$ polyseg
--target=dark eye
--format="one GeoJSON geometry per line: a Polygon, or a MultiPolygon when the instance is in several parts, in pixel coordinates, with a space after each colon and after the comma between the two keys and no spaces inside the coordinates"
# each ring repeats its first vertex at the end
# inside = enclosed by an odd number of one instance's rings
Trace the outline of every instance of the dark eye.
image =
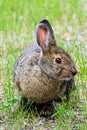
{"type": "Polygon", "coordinates": [[[56,63],[60,64],[61,63],[61,59],[60,58],[56,58],[55,61],[56,63]]]}

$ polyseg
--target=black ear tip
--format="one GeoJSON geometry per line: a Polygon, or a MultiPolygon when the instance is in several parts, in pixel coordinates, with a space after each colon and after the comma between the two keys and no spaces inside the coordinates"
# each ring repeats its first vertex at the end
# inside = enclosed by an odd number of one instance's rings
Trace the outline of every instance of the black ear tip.
{"type": "Polygon", "coordinates": [[[49,24],[49,21],[45,19],[44,19],[40,21],[40,23],[49,24]]]}

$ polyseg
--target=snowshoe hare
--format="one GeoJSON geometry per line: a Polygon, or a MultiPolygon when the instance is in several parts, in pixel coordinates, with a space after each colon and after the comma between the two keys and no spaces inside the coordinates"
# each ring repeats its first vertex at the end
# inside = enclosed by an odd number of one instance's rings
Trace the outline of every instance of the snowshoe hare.
{"type": "Polygon", "coordinates": [[[76,74],[76,69],[72,59],[71,59],[70,55],[58,46],[57,46],[56,42],[52,28],[50,24],[47,20],[43,19],[38,25],[36,31],[36,39],[37,43],[32,45],[24,51],[24,52],[20,57],[17,62],[15,66],[15,73],[14,77],[18,90],[19,93],[23,95],[24,98],[29,99],[33,102],[37,104],[42,105],[42,110],[40,114],[44,115],[45,114],[46,115],[48,111],[46,108],[46,106],[50,108],[51,108],[51,102],[56,99],[65,95],[68,98],[70,91],[74,86],[74,77],[76,74]]]}

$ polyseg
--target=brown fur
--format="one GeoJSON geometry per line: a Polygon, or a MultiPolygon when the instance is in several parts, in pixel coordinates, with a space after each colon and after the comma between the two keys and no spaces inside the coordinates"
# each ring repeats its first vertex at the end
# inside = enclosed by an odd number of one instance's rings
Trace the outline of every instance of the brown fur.
{"type": "Polygon", "coordinates": [[[57,46],[51,26],[47,20],[42,20],[44,21],[41,21],[37,28],[37,32],[40,36],[41,37],[37,39],[37,34],[36,37],[38,44],[33,44],[31,47],[27,48],[18,60],[15,67],[15,76],[14,76],[17,87],[19,88],[18,91],[20,93],[26,98],[28,98],[32,101],[39,104],[46,103],[65,95],[72,87],[73,89],[74,77],[75,73],[76,75],[76,70],[73,62],[69,54],[67,54],[64,50],[57,46]],[[61,59],[61,63],[59,64],[55,62],[56,57],[61,59]],[[44,26],[47,31],[47,33],[44,33],[44,28],[44,26]],[[41,31],[42,35],[40,35],[40,32],[38,31],[41,31]],[[44,37],[43,34],[45,35],[44,37]],[[45,46],[42,45],[44,44],[45,46]]]}

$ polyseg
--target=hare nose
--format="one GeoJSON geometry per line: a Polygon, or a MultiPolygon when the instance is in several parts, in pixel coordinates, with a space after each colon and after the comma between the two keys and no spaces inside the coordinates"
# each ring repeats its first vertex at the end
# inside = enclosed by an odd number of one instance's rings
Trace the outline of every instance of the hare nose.
{"type": "Polygon", "coordinates": [[[72,72],[73,77],[75,74],[76,76],[77,71],[75,68],[72,72]]]}

